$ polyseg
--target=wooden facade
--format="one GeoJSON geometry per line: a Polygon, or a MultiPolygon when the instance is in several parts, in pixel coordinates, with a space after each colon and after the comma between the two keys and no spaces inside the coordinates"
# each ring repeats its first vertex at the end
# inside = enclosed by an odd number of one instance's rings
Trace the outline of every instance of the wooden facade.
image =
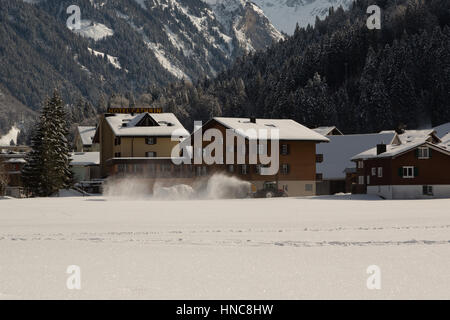
{"type": "MultiPolygon", "coordinates": [[[[223,164],[218,164],[208,165],[204,163],[200,164],[194,164],[196,175],[219,173],[235,176],[242,180],[249,181],[254,185],[256,189],[262,189],[264,182],[277,182],[278,188],[283,190],[290,196],[316,195],[316,162],[318,159],[316,156],[316,147],[317,141],[301,140],[279,140],[279,167],[276,174],[272,175],[264,175],[260,174],[260,168],[261,164],[258,159],[257,164],[250,164],[249,151],[250,140],[245,139],[245,164],[238,164],[237,158],[241,148],[239,144],[239,140],[235,138],[234,145],[234,164],[227,164],[226,161],[227,143],[228,144],[226,132],[228,128],[214,119],[212,119],[201,128],[203,132],[210,129],[216,129],[220,131],[223,137],[223,164]]],[[[195,132],[191,137],[191,144],[195,151],[195,132]]],[[[271,156],[271,146],[270,141],[267,144],[267,154],[271,156]]],[[[202,150],[212,142],[202,141],[202,150]]]]}
{"type": "Polygon", "coordinates": [[[389,198],[431,197],[435,195],[441,197],[446,195],[450,196],[450,152],[425,141],[425,143],[415,147],[397,155],[388,157],[377,157],[365,159],[355,159],[357,170],[358,186],[355,193],[374,193],[389,198]],[[428,156],[424,157],[419,155],[419,149],[425,149],[428,156]],[[433,192],[433,188],[440,191],[433,192]]]}

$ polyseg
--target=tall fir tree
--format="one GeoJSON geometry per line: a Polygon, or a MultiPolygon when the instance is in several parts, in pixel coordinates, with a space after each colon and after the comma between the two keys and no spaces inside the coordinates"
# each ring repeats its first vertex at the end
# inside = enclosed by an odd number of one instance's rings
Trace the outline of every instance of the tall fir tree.
{"type": "Polygon", "coordinates": [[[32,150],[27,157],[27,163],[22,172],[24,186],[31,196],[47,197],[55,194],[61,189],[70,187],[73,177],[70,167],[70,151],[69,144],[66,137],[68,134],[68,128],[67,117],[63,102],[58,91],[55,90],[51,99],[46,99],[42,111],[39,122],[36,127],[32,140],[32,150]]]}

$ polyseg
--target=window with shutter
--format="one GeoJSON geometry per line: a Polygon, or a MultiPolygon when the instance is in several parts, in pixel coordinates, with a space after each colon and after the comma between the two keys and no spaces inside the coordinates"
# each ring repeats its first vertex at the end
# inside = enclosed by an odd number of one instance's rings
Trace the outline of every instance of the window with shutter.
{"type": "Polygon", "coordinates": [[[359,176],[358,179],[358,183],[361,185],[365,184],[364,183],[364,176],[359,176]]]}
{"type": "Polygon", "coordinates": [[[383,177],[383,168],[382,167],[378,167],[378,177],[381,177],[379,178],[383,177]]]}
{"type": "MultiPolygon", "coordinates": [[[[418,175],[416,175],[416,170],[415,168],[411,166],[406,166],[408,167],[403,167],[403,173],[402,177],[405,178],[413,178],[418,175]]],[[[418,169],[417,172],[418,174],[418,169]]]]}

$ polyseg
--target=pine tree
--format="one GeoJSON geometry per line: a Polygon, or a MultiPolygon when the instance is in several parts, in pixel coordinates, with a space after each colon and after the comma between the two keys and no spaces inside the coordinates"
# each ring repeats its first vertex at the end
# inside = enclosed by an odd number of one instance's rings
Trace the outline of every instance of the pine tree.
{"type": "Polygon", "coordinates": [[[55,194],[61,189],[70,187],[73,177],[70,168],[70,161],[69,144],[66,137],[68,134],[67,116],[64,108],[64,104],[57,90],[55,90],[52,99],[47,99],[43,107],[39,122],[36,127],[32,140],[32,150],[27,157],[27,163],[23,170],[22,174],[24,185],[30,195],[46,197],[55,194]]]}

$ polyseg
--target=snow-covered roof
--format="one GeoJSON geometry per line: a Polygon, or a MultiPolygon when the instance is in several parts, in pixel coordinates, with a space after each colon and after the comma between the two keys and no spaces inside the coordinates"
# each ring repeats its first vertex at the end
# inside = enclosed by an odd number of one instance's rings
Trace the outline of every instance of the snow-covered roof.
{"type": "Polygon", "coordinates": [[[441,147],[445,149],[450,151],[450,133],[447,133],[446,135],[441,138],[441,142],[442,141],[439,145],[441,147]]]}
{"type": "Polygon", "coordinates": [[[395,157],[405,153],[418,147],[424,145],[426,145],[436,150],[444,152],[450,154],[447,150],[444,149],[439,145],[434,144],[429,142],[424,139],[418,139],[412,142],[404,143],[397,145],[386,145],[386,152],[380,153],[382,154],[377,155],[377,148],[375,147],[360,153],[352,157],[352,160],[361,160],[379,158],[386,158],[395,157]]]}
{"type": "Polygon", "coordinates": [[[324,179],[340,179],[345,178],[344,170],[355,166],[351,159],[354,155],[362,152],[380,143],[391,144],[396,136],[395,130],[383,133],[368,134],[338,135],[328,136],[330,143],[317,145],[317,154],[323,154],[324,159],[322,163],[317,163],[317,172],[322,174],[324,179]]]}
{"type": "Polygon", "coordinates": [[[26,160],[23,158],[12,158],[4,162],[6,163],[19,164],[26,163],[26,160]]]}
{"type": "Polygon", "coordinates": [[[96,131],[96,127],[94,126],[78,126],[78,132],[81,138],[82,143],[84,146],[88,146],[92,145],[92,142],[96,131]]]}
{"type": "Polygon", "coordinates": [[[233,129],[236,133],[241,135],[248,139],[257,139],[259,130],[263,129],[269,131],[268,136],[270,139],[270,130],[279,129],[279,140],[304,140],[311,141],[328,142],[329,139],[318,133],[290,119],[256,119],[255,123],[251,122],[249,118],[237,118],[215,117],[213,119],[228,128],[233,129]]]}
{"type": "Polygon", "coordinates": [[[312,129],[312,130],[324,136],[330,135],[333,132],[331,131],[337,130],[342,136],[342,134],[339,129],[338,130],[336,126],[324,126],[312,129]]]}
{"type": "Polygon", "coordinates": [[[436,131],[436,135],[442,140],[442,136],[443,137],[449,133],[450,133],[450,121],[439,126],[432,128],[436,131]]]}
{"type": "Polygon", "coordinates": [[[186,130],[173,113],[142,113],[137,115],[125,114],[116,114],[107,116],[106,120],[116,136],[172,136],[172,133],[176,133],[177,136],[188,137],[190,133],[186,130]],[[148,116],[155,121],[156,125],[148,126],[136,126],[145,116],[148,116]]]}
{"type": "Polygon", "coordinates": [[[403,133],[399,135],[398,136],[403,145],[403,143],[408,143],[416,141],[423,141],[431,137],[435,131],[434,129],[424,129],[422,130],[407,130],[403,133]]]}
{"type": "Polygon", "coordinates": [[[99,165],[100,163],[100,153],[98,152],[77,152],[71,154],[71,163],[69,163],[73,166],[84,166],[99,165]]]}

